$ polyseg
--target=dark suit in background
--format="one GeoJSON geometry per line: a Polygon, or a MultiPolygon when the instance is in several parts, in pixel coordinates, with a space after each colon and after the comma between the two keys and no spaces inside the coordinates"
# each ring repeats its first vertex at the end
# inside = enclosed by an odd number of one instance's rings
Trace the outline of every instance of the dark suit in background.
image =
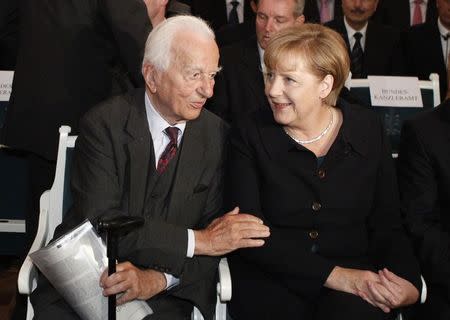
{"type": "MultiPolygon", "coordinates": [[[[84,118],[80,127],[80,134],[77,140],[73,166],[72,187],[74,204],[61,226],[57,228],[56,236],[80,223],[87,218],[94,222],[101,216],[117,209],[122,215],[141,216],[145,218],[144,226],[121,239],[119,247],[119,261],[129,261],[135,265],[171,274],[180,279],[180,284],[147,301],[155,313],[155,319],[188,319],[194,304],[198,307],[206,319],[212,319],[215,305],[215,281],[218,259],[214,257],[198,256],[187,258],[187,228],[198,229],[206,226],[212,217],[222,213],[222,181],[226,127],[222,120],[204,110],[197,119],[188,121],[177,156],[171,160],[166,171],[160,176],[156,171],[153,147],[144,104],[144,90],[138,90],[129,95],[116,97],[91,110],[84,118]]],[[[38,319],[64,319],[68,306],[44,278],[31,297],[38,319]]]]}
{"type": "Polygon", "coordinates": [[[411,27],[405,35],[404,40],[404,49],[406,61],[406,66],[407,74],[411,76],[416,76],[422,80],[429,80],[430,73],[437,73],[439,77],[441,100],[444,100],[447,90],[447,70],[443,54],[441,40],[441,35],[438,28],[437,19],[424,24],[411,27]]]}
{"type": "MultiPolygon", "coordinates": [[[[309,23],[320,23],[320,12],[317,4],[317,0],[305,0],[305,4],[304,11],[303,13],[305,17],[305,21],[309,23]]],[[[342,13],[342,7],[341,0],[335,0],[334,5],[334,17],[332,17],[332,21],[334,19],[341,18],[343,14],[342,13]]]]}
{"type": "Polygon", "coordinates": [[[427,286],[427,301],[421,308],[418,319],[450,319],[450,147],[450,100],[446,100],[443,104],[431,111],[422,114],[413,119],[406,122],[403,127],[398,163],[399,185],[403,208],[406,215],[407,226],[411,235],[427,286]]]}
{"type": "MultiPolygon", "coordinates": [[[[228,24],[228,20],[226,4],[226,0],[185,0],[184,2],[188,3],[191,8],[191,13],[192,15],[200,17],[205,20],[208,21],[215,32],[228,24]]],[[[244,8],[244,21],[245,21],[254,17],[254,13],[250,5],[250,0],[243,0],[244,8]]]]}
{"type": "Polygon", "coordinates": [[[2,0],[0,3],[0,70],[14,70],[16,62],[18,42],[18,27],[19,23],[18,8],[18,0],[2,0]]]}
{"type": "Polygon", "coordinates": [[[264,82],[257,44],[256,35],[247,39],[224,48],[220,49],[220,64],[224,69],[217,75],[214,90],[214,95],[207,103],[207,108],[225,120],[229,122],[260,108],[270,108],[266,97],[264,93],[264,82]]]}
{"type": "MultiPolygon", "coordinates": [[[[405,71],[403,53],[401,43],[401,36],[399,31],[389,26],[380,25],[369,20],[367,29],[363,58],[363,78],[365,78],[369,75],[404,75],[405,71]]],[[[340,18],[329,22],[325,25],[341,34],[347,45],[350,55],[351,51],[346,28],[344,22],[344,18],[340,18]]]]}
{"type": "Polygon", "coordinates": [[[255,19],[253,18],[243,21],[245,22],[235,25],[228,25],[223,27],[216,32],[216,41],[219,47],[220,48],[231,45],[238,42],[248,39],[256,34],[255,27],[255,19]]]}
{"type": "MultiPolygon", "coordinates": [[[[410,0],[380,0],[378,7],[372,19],[377,22],[383,24],[389,25],[397,28],[403,30],[407,30],[411,25],[410,0]]],[[[436,0],[428,0],[426,14],[426,22],[435,21],[437,18],[436,0]]]]}
{"type": "Polygon", "coordinates": [[[19,53],[10,102],[6,118],[3,143],[11,147],[30,152],[31,188],[32,196],[27,224],[28,237],[32,240],[36,229],[39,198],[42,192],[50,187],[53,179],[58,139],[58,128],[63,124],[72,126],[72,134],[78,134],[78,122],[81,116],[94,105],[113,95],[124,92],[131,88],[144,85],[140,72],[144,45],[150,28],[150,24],[145,5],[142,0],[108,0],[104,1],[90,0],[49,0],[45,1],[23,0],[20,7],[20,37],[19,53]]]}
{"type": "Polygon", "coordinates": [[[312,152],[294,142],[275,121],[271,110],[259,110],[238,122],[231,139],[229,167],[231,207],[238,205],[243,212],[250,212],[260,217],[270,228],[271,234],[263,247],[254,249],[241,249],[229,256],[233,289],[233,298],[230,303],[230,313],[233,319],[355,319],[382,319],[391,318],[356,296],[324,288],[324,284],[334,266],[375,270],[385,267],[414,284],[420,290],[419,267],[402,226],[395,174],[389,147],[381,123],[371,111],[339,100],[337,104],[343,114],[343,123],[339,133],[321,164],[312,152]]]}

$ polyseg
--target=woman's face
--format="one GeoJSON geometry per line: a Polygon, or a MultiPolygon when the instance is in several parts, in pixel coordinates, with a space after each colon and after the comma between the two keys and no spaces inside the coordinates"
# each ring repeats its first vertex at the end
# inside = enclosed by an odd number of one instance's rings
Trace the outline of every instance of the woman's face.
{"type": "MultiPolygon", "coordinates": [[[[300,63],[278,63],[276,70],[269,70],[266,76],[265,89],[265,93],[268,98],[276,122],[284,126],[293,126],[308,119],[313,119],[321,112],[322,100],[330,93],[327,89],[328,86],[325,79],[320,79],[309,71],[300,60],[300,63]],[[290,65],[296,67],[287,67],[290,65]]],[[[283,59],[288,61],[291,59],[283,59]]]]}

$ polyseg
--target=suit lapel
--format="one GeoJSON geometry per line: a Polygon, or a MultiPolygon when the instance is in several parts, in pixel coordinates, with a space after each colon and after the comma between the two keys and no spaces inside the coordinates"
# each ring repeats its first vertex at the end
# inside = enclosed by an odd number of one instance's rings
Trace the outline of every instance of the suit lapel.
{"type": "Polygon", "coordinates": [[[383,45],[379,43],[379,40],[383,41],[377,32],[377,27],[373,23],[369,22],[367,28],[366,35],[366,39],[364,51],[363,68],[363,75],[369,75],[369,70],[376,70],[378,69],[372,65],[377,62],[380,58],[379,53],[379,48],[383,46],[383,45]]]}
{"type": "Polygon", "coordinates": [[[248,81],[248,85],[252,92],[251,94],[256,98],[258,105],[267,106],[268,102],[266,97],[264,93],[264,81],[263,76],[261,70],[261,62],[258,51],[256,41],[256,37],[253,37],[245,42],[245,46],[243,47],[242,62],[243,66],[249,71],[246,73],[250,75],[249,79],[254,79],[254,81],[248,81]]]}
{"type": "Polygon", "coordinates": [[[244,21],[252,19],[254,15],[254,13],[250,5],[250,1],[248,0],[244,0],[244,21]]]}
{"type": "MultiPolygon", "coordinates": [[[[133,106],[126,126],[126,130],[132,138],[127,146],[129,154],[129,184],[130,188],[129,197],[129,211],[132,213],[138,213],[142,212],[146,194],[147,184],[147,180],[149,173],[149,168],[155,164],[152,139],[149,131],[147,118],[145,110],[144,95],[144,90],[138,90],[139,93],[134,96],[134,101],[131,102],[133,106]]],[[[155,174],[155,170],[151,170],[152,175],[155,174]]]]}
{"type": "Polygon", "coordinates": [[[184,212],[189,209],[186,207],[186,200],[192,193],[202,173],[204,166],[200,165],[205,162],[205,155],[208,143],[207,138],[203,132],[202,115],[195,120],[192,120],[187,122],[181,145],[178,163],[171,193],[171,200],[169,204],[168,212],[178,213],[179,212],[184,212]]]}
{"type": "MultiPolygon", "coordinates": [[[[393,11],[392,13],[393,17],[403,21],[399,21],[399,25],[403,25],[408,26],[410,25],[411,18],[410,13],[410,7],[409,0],[405,0],[401,1],[397,1],[397,9],[391,10],[393,11]],[[401,12],[403,14],[397,14],[401,12]]],[[[394,7],[396,1],[391,0],[394,7]]]]}
{"type": "Polygon", "coordinates": [[[215,10],[213,9],[217,10],[215,15],[218,19],[217,23],[219,24],[217,25],[227,25],[228,23],[228,18],[227,14],[226,1],[220,1],[220,3],[218,6],[216,2],[212,1],[211,0],[212,9],[215,10]]]}
{"type": "Polygon", "coordinates": [[[347,46],[349,54],[350,56],[351,54],[351,49],[348,37],[348,34],[344,23],[344,19],[345,18],[341,17],[335,20],[336,24],[335,23],[336,28],[335,30],[340,33],[347,46]]]}

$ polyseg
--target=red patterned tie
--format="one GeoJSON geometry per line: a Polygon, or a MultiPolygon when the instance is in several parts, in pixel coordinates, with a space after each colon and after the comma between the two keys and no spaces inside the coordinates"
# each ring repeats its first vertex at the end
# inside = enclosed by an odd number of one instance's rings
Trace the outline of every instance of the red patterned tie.
{"type": "Polygon", "coordinates": [[[420,24],[423,23],[422,11],[421,10],[421,5],[423,1],[424,0],[416,0],[414,1],[414,5],[413,16],[412,25],[420,24]]]}
{"type": "Polygon", "coordinates": [[[170,161],[175,155],[177,151],[177,141],[178,133],[179,129],[176,127],[168,127],[164,130],[170,140],[165,149],[161,155],[158,162],[157,169],[157,173],[161,174],[165,171],[170,161]]]}

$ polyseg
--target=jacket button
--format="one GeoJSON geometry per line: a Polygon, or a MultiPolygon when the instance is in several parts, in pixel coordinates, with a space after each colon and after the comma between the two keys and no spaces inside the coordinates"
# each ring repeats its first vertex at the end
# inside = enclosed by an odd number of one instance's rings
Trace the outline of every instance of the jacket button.
{"type": "Polygon", "coordinates": [[[309,236],[311,239],[315,239],[318,238],[319,234],[318,231],[314,230],[313,230],[309,232],[309,236]]]}
{"type": "Polygon", "coordinates": [[[321,204],[318,202],[313,202],[312,207],[313,211],[317,211],[316,212],[320,210],[321,208],[321,204]]]}
{"type": "Polygon", "coordinates": [[[324,179],[326,175],[325,170],[323,169],[319,169],[318,172],[318,176],[320,179],[324,179]]]}

